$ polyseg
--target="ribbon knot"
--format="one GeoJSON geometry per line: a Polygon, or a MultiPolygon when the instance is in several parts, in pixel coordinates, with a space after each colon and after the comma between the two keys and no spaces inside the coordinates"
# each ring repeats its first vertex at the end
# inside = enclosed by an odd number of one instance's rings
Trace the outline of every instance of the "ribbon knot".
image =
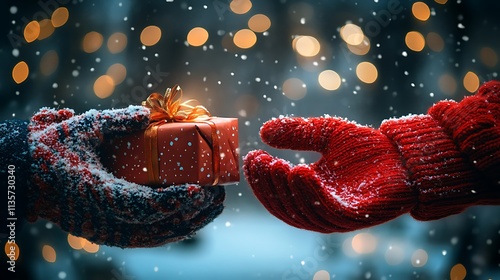
{"type": "Polygon", "coordinates": [[[175,85],[172,89],[168,87],[163,97],[160,93],[153,93],[141,104],[151,110],[150,119],[150,124],[162,121],[171,122],[191,122],[197,120],[209,119],[211,116],[210,112],[202,105],[191,105],[198,100],[191,99],[181,102],[182,96],[182,90],[179,85],[175,85]]]}

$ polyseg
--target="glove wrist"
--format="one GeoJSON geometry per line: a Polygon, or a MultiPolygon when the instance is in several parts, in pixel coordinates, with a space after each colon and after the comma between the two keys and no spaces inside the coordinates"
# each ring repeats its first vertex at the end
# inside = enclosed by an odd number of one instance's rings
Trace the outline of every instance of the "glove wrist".
{"type": "Polygon", "coordinates": [[[479,174],[474,168],[464,157],[453,141],[430,115],[413,115],[404,118],[387,120],[380,127],[381,132],[387,135],[398,147],[409,175],[410,181],[418,194],[417,204],[410,212],[415,219],[422,220],[431,220],[438,219],[461,212],[469,206],[477,204],[488,192],[481,187],[479,174]]]}
{"type": "Polygon", "coordinates": [[[2,216],[10,217],[14,217],[21,221],[25,216],[28,209],[26,201],[27,193],[31,185],[30,178],[31,158],[27,144],[28,122],[19,120],[9,120],[0,124],[0,162],[2,166],[0,172],[2,181],[10,183],[4,189],[6,196],[2,196],[7,200],[3,205],[12,205],[8,202],[15,201],[15,209],[12,213],[6,206],[2,211],[2,216]]]}

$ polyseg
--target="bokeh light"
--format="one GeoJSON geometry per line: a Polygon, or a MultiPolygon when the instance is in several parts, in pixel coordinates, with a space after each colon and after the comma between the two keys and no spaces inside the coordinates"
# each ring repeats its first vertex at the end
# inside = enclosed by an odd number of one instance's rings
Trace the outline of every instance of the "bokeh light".
{"type": "Polygon", "coordinates": [[[40,34],[40,23],[39,25],[38,21],[31,21],[25,26],[23,34],[24,34],[24,38],[28,43],[32,42],[37,39],[40,34]]]}
{"type": "Polygon", "coordinates": [[[498,56],[496,52],[492,48],[488,47],[482,47],[480,51],[480,59],[483,64],[489,67],[494,67],[497,65],[498,61],[498,56]]]}
{"type": "Polygon", "coordinates": [[[356,70],[356,74],[359,80],[360,80],[365,83],[369,84],[373,83],[377,80],[378,76],[378,71],[376,67],[372,63],[368,62],[362,62],[357,65],[356,70]]]}
{"type": "Polygon", "coordinates": [[[83,247],[84,242],[82,241],[86,240],[80,237],[74,236],[70,234],[69,233],[67,239],[69,246],[76,250],[82,249],[83,247]]]}
{"type": "Polygon", "coordinates": [[[322,87],[327,90],[331,91],[336,90],[340,87],[341,83],[341,79],[338,73],[332,70],[323,70],[318,76],[318,81],[321,86],[322,87]]]}
{"type": "Polygon", "coordinates": [[[112,78],[114,85],[118,85],[122,83],[125,79],[127,74],[127,70],[125,66],[123,64],[119,63],[115,63],[109,67],[106,73],[106,75],[107,75],[112,78]]]}
{"type": "Polygon", "coordinates": [[[67,21],[69,17],[69,12],[67,8],[65,7],[58,7],[53,13],[51,17],[52,25],[57,28],[63,26],[67,21]]]}
{"type": "Polygon", "coordinates": [[[244,14],[248,12],[252,7],[252,2],[248,0],[232,0],[229,5],[230,8],[233,13],[238,14],[244,14]]]}
{"type": "Polygon", "coordinates": [[[305,97],[305,96],[307,92],[307,88],[304,82],[301,80],[297,78],[290,78],[286,80],[285,80],[282,86],[282,90],[284,95],[288,98],[292,100],[299,100],[305,97]]]}
{"type": "Polygon", "coordinates": [[[142,31],[140,35],[140,40],[143,45],[148,46],[152,46],[158,43],[161,38],[162,34],[162,33],[161,29],[157,26],[152,25],[145,27],[142,31]]]}
{"type": "Polygon", "coordinates": [[[449,1],[447,0],[435,0],[436,3],[441,4],[445,4],[449,1]]]}
{"type": "Polygon", "coordinates": [[[365,36],[363,40],[360,44],[356,45],[347,44],[348,49],[354,54],[359,55],[364,55],[368,53],[370,49],[370,42],[369,38],[365,36]]]}
{"type": "Polygon", "coordinates": [[[355,235],[352,239],[352,247],[355,252],[359,254],[368,254],[374,252],[377,246],[377,239],[373,235],[369,233],[363,232],[364,233],[359,233],[355,235]]]}
{"type": "Polygon", "coordinates": [[[425,40],[423,36],[420,32],[415,31],[411,31],[406,34],[405,38],[405,42],[408,48],[414,51],[418,52],[422,51],[425,45],[425,40]]]}
{"type": "Polygon", "coordinates": [[[412,254],[411,261],[412,266],[417,267],[421,267],[425,266],[428,260],[428,255],[426,251],[422,249],[418,249],[412,254]]]}
{"type": "Polygon", "coordinates": [[[465,74],[463,81],[463,85],[466,90],[472,93],[476,92],[480,85],[480,81],[478,76],[474,72],[470,71],[465,74]]]}
{"type": "Polygon", "coordinates": [[[466,278],[467,272],[467,271],[464,265],[459,263],[453,266],[450,271],[450,280],[462,280],[466,278]]]}
{"type": "Polygon", "coordinates": [[[297,53],[305,57],[311,57],[315,56],[320,52],[321,46],[319,42],[315,37],[311,36],[297,36],[292,42],[292,44],[297,53]]]}
{"type": "Polygon", "coordinates": [[[50,262],[52,263],[56,261],[56,252],[54,248],[52,246],[48,245],[44,245],[42,248],[42,255],[45,260],[45,261],[50,262]]]}
{"type": "Polygon", "coordinates": [[[5,253],[7,256],[9,260],[14,260],[14,261],[18,259],[20,255],[20,250],[18,244],[14,242],[13,243],[7,242],[5,242],[5,246],[4,247],[5,253]]]}
{"type": "Polygon", "coordinates": [[[327,280],[331,279],[330,277],[330,273],[328,271],[324,270],[320,270],[316,272],[313,277],[313,280],[327,280]]]}
{"type": "Polygon", "coordinates": [[[18,84],[19,84],[25,81],[27,78],[29,74],[29,68],[26,62],[22,61],[19,61],[13,68],[12,73],[12,77],[14,81],[18,84]]]}
{"type": "Polygon", "coordinates": [[[259,33],[267,31],[270,27],[271,25],[271,21],[266,15],[262,14],[256,14],[251,17],[248,21],[248,27],[255,32],[259,32],[259,33]]]}
{"type": "Polygon", "coordinates": [[[208,32],[205,28],[201,27],[196,27],[192,29],[188,32],[187,38],[187,42],[192,46],[201,46],[206,43],[209,37],[209,33],[208,32]]]}
{"type": "Polygon", "coordinates": [[[457,82],[455,78],[451,75],[447,73],[440,75],[438,82],[438,85],[440,90],[447,95],[453,95],[456,93],[457,89],[457,82]]]}
{"type": "Polygon", "coordinates": [[[443,39],[438,33],[434,32],[429,32],[427,35],[425,41],[426,39],[427,44],[432,51],[437,52],[441,52],[444,48],[445,44],[443,39]]]}
{"type": "Polygon", "coordinates": [[[83,239],[82,244],[82,249],[89,253],[95,253],[99,251],[100,246],[97,244],[91,242],[85,239],[83,239]]]}
{"type": "Polygon", "coordinates": [[[86,34],[83,39],[82,45],[84,52],[88,53],[92,53],[96,51],[102,46],[103,42],[103,36],[99,33],[95,31],[91,31],[86,34]]]}
{"type": "Polygon", "coordinates": [[[429,19],[430,15],[430,11],[429,7],[426,3],[422,2],[415,2],[412,6],[412,12],[415,18],[419,19],[417,20],[425,21],[429,19]]]}
{"type": "Polygon", "coordinates": [[[40,21],[39,20],[40,29],[40,33],[38,37],[37,38],[38,40],[42,40],[47,38],[52,35],[55,30],[54,26],[52,25],[52,21],[49,19],[44,19],[40,21]]]}
{"type": "Polygon", "coordinates": [[[361,28],[357,25],[350,23],[347,24],[341,27],[340,32],[341,37],[347,44],[354,45],[358,45],[362,43],[365,36],[361,28]]]}
{"type": "Polygon", "coordinates": [[[123,51],[127,45],[127,41],[128,41],[127,37],[124,33],[118,32],[114,32],[108,39],[107,43],[107,47],[110,53],[114,54],[119,53],[123,51]]]}
{"type": "Polygon", "coordinates": [[[94,253],[98,252],[100,247],[99,245],[89,241],[87,239],[69,234],[68,233],[67,239],[68,243],[73,249],[78,250],[82,249],[87,252],[90,253],[94,253]]]}
{"type": "Polygon", "coordinates": [[[40,71],[44,76],[48,76],[52,74],[57,70],[59,63],[59,57],[57,52],[53,50],[48,50],[42,57],[40,61],[40,71]]]}
{"type": "Polygon", "coordinates": [[[252,30],[248,29],[242,29],[240,30],[234,34],[233,41],[236,46],[242,49],[246,49],[250,48],[256,44],[257,38],[255,34],[252,30]]]}
{"type": "Polygon", "coordinates": [[[93,89],[96,96],[102,99],[109,97],[113,92],[115,88],[115,86],[113,78],[108,75],[103,75],[99,77],[98,77],[94,83],[93,89]]]}

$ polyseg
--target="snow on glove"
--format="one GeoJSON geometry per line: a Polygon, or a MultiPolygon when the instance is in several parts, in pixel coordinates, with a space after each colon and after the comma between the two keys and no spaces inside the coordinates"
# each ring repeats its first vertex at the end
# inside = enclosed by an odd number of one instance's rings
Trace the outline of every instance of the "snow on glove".
{"type": "Polygon", "coordinates": [[[116,134],[125,133],[145,128],[149,120],[149,110],[140,106],[131,106],[125,109],[96,111],[92,110],[77,116],[72,110],[65,109],[59,110],[43,108],[32,117],[29,127],[29,144],[33,162],[32,170],[35,183],[29,190],[28,221],[34,221],[39,217],[47,219],[57,224],[64,230],[76,236],[81,236],[95,243],[123,247],[147,247],[158,246],[168,242],[177,241],[188,237],[211,221],[222,212],[225,193],[223,187],[202,187],[195,185],[182,185],[155,189],[131,183],[115,177],[103,169],[97,151],[104,134],[112,133],[116,134]]]}
{"type": "Polygon", "coordinates": [[[353,123],[337,117],[314,117],[310,118],[284,117],[267,121],[259,131],[264,142],[277,148],[320,152],[322,156],[317,162],[308,165],[302,164],[294,166],[285,160],[274,157],[261,150],[251,151],[244,159],[244,172],[253,192],[269,212],[290,225],[300,228],[325,233],[351,231],[383,223],[408,212],[419,221],[437,219],[461,212],[469,206],[487,204],[500,205],[500,82],[489,82],[482,86],[475,96],[468,97],[459,103],[451,101],[442,101],[430,108],[428,115],[415,115],[384,121],[379,130],[353,123]]]}

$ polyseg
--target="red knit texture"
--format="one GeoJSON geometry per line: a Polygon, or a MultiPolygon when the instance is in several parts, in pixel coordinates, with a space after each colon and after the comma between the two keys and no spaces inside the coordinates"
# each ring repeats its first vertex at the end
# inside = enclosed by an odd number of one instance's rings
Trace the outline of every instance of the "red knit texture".
{"type": "Polygon", "coordinates": [[[383,223],[408,212],[415,218],[421,220],[437,219],[461,212],[469,206],[487,204],[500,205],[500,134],[499,127],[500,107],[500,82],[489,82],[482,86],[476,95],[466,98],[459,103],[452,101],[442,101],[430,108],[428,115],[415,115],[384,121],[379,130],[357,124],[335,117],[292,118],[286,117],[270,120],[263,125],[260,132],[262,141],[275,148],[320,152],[322,156],[317,162],[310,164],[293,165],[285,160],[274,157],[262,150],[251,151],[244,159],[244,173],[255,195],[269,212],[290,225],[300,228],[324,233],[351,231],[383,223]]]}

